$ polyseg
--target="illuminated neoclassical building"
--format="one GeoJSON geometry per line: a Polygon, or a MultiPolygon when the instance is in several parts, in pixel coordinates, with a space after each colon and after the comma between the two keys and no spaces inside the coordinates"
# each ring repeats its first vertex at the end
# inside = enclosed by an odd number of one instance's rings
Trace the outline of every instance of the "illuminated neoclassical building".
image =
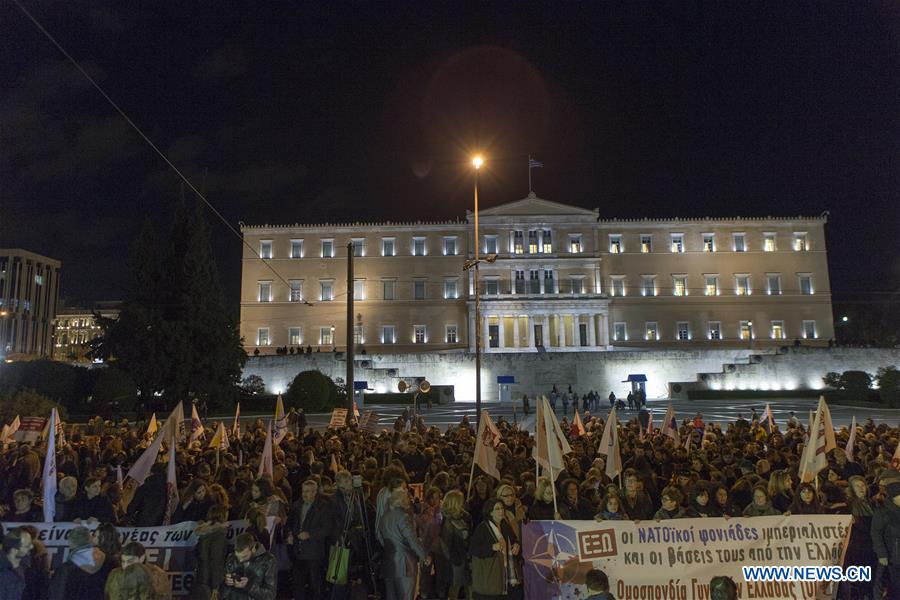
{"type": "MultiPolygon", "coordinates": [[[[480,265],[480,310],[484,352],[590,352],[643,348],[762,348],[795,344],[824,345],[834,336],[824,228],[826,217],[600,220],[599,210],[588,210],[530,196],[479,212],[480,255],[496,255],[496,262],[480,265]]],[[[354,252],[354,341],[368,352],[465,352],[474,350],[475,315],[472,271],[464,271],[465,261],[474,255],[474,218],[469,212],[464,220],[435,222],[266,225],[243,225],[243,238],[262,258],[245,247],[242,260],[241,331],[248,352],[273,353],[277,347],[309,347],[323,351],[344,348],[346,338],[346,252],[354,252]]]]}

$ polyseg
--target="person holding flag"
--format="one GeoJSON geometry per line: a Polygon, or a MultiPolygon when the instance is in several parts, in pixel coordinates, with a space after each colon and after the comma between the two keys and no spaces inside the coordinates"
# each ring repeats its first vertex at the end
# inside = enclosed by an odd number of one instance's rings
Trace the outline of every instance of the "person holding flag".
{"type": "MultiPolygon", "coordinates": [[[[49,428],[47,452],[44,463],[43,472],[43,508],[44,522],[49,523],[54,522],[56,511],[56,500],[58,480],[57,476],[56,453],[56,427],[49,428]]],[[[57,423],[59,418],[55,406],[51,412],[51,418],[49,423],[57,423]]]]}
{"type": "MultiPolygon", "coordinates": [[[[617,421],[616,410],[614,407],[610,412],[601,439],[597,453],[606,456],[606,465],[605,472],[609,479],[613,480],[622,473],[622,463],[619,445],[618,425],[617,421]]],[[[622,482],[620,477],[620,487],[622,482]]]]}
{"type": "Polygon", "coordinates": [[[179,498],[176,475],[176,448],[175,435],[173,431],[170,436],[171,443],[170,444],[167,468],[166,489],[166,505],[163,525],[169,525],[175,512],[178,508],[179,498]]]}
{"type": "Polygon", "coordinates": [[[473,460],[467,492],[468,497],[471,493],[474,471],[476,465],[486,474],[499,481],[501,477],[497,466],[497,447],[500,443],[501,435],[490,417],[488,410],[483,409],[475,444],[473,460]]]}
{"type": "Polygon", "coordinates": [[[673,406],[670,400],[668,404],[667,411],[663,420],[661,431],[663,435],[671,438],[676,446],[680,444],[680,439],[677,422],[673,406]]]}

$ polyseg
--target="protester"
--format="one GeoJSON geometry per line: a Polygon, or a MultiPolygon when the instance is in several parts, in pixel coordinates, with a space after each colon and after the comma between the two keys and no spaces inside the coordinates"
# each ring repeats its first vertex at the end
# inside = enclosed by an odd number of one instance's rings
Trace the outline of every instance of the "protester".
{"type": "Polygon", "coordinates": [[[409,495],[405,489],[397,487],[391,494],[389,500],[389,510],[383,515],[380,525],[380,530],[384,548],[381,571],[387,591],[387,600],[412,600],[419,562],[430,564],[430,559],[415,533],[415,529],[410,512],[411,507],[409,495]]]}
{"type": "Polygon", "coordinates": [[[50,582],[49,600],[95,600],[103,597],[107,578],[112,568],[107,562],[105,553],[93,545],[91,532],[86,527],[76,527],[69,532],[69,552],[67,560],[54,572],[50,582]]]}
{"type": "Polygon", "coordinates": [[[90,523],[103,522],[116,523],[116,516],[113,506],[109,499],[101,493],[103,485],[102,479],[97,477],[91,477],[85,480],[84,489],[84,496],[77,512],[80,520],[90,523]]]}
{"type": "Polygon", "coordinates": [[[325,501],[319,497],[318,484],[315,480],[309,479],[302,484],[301,498],[292,506],[288,519],[287,529],[289,542],[293,544],[293,574],[294,598],[298,600],[302,598],[322,598],[326,562],[327,557],[326,540],[333,530],[333,518],[325,501]],[[309,596],[304,590],[309,586],[309,596]]]}
{"type": "Polygon", "coordinates": [[[108,576],[105,588],[105,592],[107,600],[129,599],[152,600],[159,600],[171,598],[171,587],[168,576],[162,569],[155,565],[145,563],[146,551],[143,545],[138,542],[130,542],[122,548],[121,566],[112,570],[108,576]]]}
{"type": "Polygon", "coordinates": [[[0,555],[0,589],[4,593],[3,597],[9,600],[23,600],[26,592],[35,592],[27,588],[26,580],[22,563],[32,550],[32,536],[21,527],[7,532],[2,541],[2,555],[0,555]]]}
{"type": "Polygon", "coordinates": [[[224,580],[224,566],[226,555],[226,542],[228,509],[222,505],[215,505],[209,509],[205,519],[199,523],[195,531],[198,540],[195,552],[197,560],[197,572],[191,592],[191,600],[210,600],[214,591],[218,591],[224,580]]]}
{"type": "Polygon", "coordinates": [[[34,493],[29,489],[25,488],[16,490],[13,494],[13,510],[5,514],[2,520],[5,522],[22,523],[31,522],[39,522],[43,520],[43,510],[38,506],[34,505],[34,493]]]}
{"type": "Polygon", "coordinates": [[[443,499],[442,507],[443,521],[441,525],[441,540],[442,554],[450,566],[450,576],[447,584],[449,600],[458,600],[460,596],[460,590],[469,583],[468,550],[472,526],[471,518],[464,508],[464,496],[460,490],[451,490],[443,499]]]}
{"type": "Polygon", "coordinates": [[[234,552],[228,555],[225,562],[225,574],[220,596],[224,600],[274,600],[277,592],[277,566],[274,557],[269,553],[257,542],[255,537],[246,533],[241,533],[235,540],[234,552]]]}
{"type": "Polygon", "coordinates": [[[485,504],[483,521],[475,528],[470,547],[473,597],[477,600],[492,600],[512,597],[515,590],[521,590],[521,576],[517,569],[515,557],[519,554],[520,547],[509,528],[505,526],[505,508],[501,500],[491,500],[485,504]]]}
{"type": "MultiPolygon", "coordinates": [[[[592,569],[585,575],[585,581],[588,592],[587,600],[615,600],[615,597],[610,593],[608,577],[605,572],[599,569],[592,569]]],[[[633,401],[631,394],[629,392],[629,402],[633,401]]]]}

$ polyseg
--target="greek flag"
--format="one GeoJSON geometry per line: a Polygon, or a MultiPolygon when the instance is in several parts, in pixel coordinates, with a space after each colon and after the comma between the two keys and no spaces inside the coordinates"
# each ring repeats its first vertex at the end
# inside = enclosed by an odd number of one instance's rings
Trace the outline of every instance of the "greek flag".
{"type": "Polygon", "coordinates": [[[541,168],[545,166],[542,162],[529,158],[529,169],[534,168],[541,168]]]}

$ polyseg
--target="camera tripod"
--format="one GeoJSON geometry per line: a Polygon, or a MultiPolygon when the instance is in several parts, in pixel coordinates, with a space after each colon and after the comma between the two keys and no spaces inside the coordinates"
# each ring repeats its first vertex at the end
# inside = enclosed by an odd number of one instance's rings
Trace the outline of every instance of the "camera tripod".
{"type": "MultiPolygon", "coordinates": [[[[347,512],[339,541],[342,546],[350,548],[351,554],[351,563],[353,558],[353,545],[350,540],[355,517],[359,519],[361,532],[364,540],[365,566],[369,576],[372,593],[369,597],[380,598],[377,578],[375,572],[375,561],[370,534],[367,508],[363,495],[362,483],[360,476],[354,476],[352,489],[348,501],[347,512]]],[[[332,591],[332,600],[336,600],[338,586],[333,586],[332,591]]],[[[348,575],[347,588],[351,585],[350,569],[348,565],[348,575]]]]}

